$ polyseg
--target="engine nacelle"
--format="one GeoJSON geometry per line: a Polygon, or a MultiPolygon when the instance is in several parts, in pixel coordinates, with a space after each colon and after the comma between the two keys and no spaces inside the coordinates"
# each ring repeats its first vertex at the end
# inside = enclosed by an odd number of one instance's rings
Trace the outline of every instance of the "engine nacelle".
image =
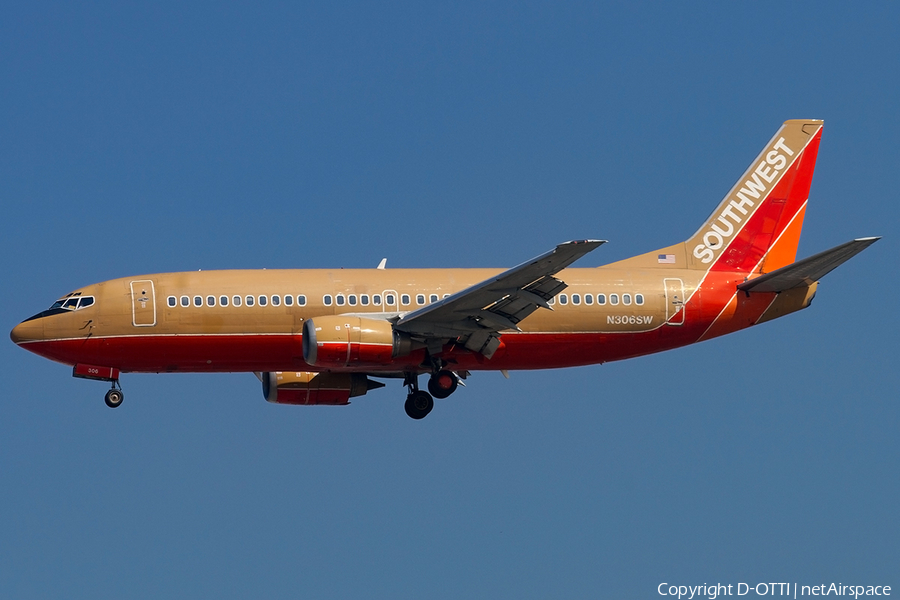
{"type": "Polygon", "coordinates": [[[381,383],[370,380],[363,374],[347,373],[281,372],[266,372],[261,374],[263,395],[268,402],[279,404],[304,405],[349,405],[349,398],[364,395],[371,389],[383,387],[381,383]]]}
{"type": "Polygon", "coordinates": [[[316,317],[304,322],[302,336],[303,359],[306,363],[313,366],[336,368],[350,366],[381,365],[390,364],[394,358],[407,355],[413,350],[413,343],[408,335],[394,330],[389,321],[344,315],[316,317]]]}

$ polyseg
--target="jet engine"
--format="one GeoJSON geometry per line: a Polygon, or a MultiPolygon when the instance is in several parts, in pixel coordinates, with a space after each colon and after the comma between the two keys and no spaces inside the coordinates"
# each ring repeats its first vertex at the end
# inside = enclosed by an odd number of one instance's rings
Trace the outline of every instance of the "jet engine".
{"type": "Polygon", "coordinates": [[[262,381],[263,395],[268,402],[279,404],[304,405],[349,405],[349,398],[365,395],[369,389],[383,388],[384,384],[368,379],[364,374],[347,373],[281,372],[263,372],[260,377],[262,381]]]}
{"type": "Polygon", "coordinates": [[[413,342],[407,334],[395,331],[389,321],[346,315],[316,317],[304,322],[302,336],[303,359],[306,363],[313,366],[335,368],[350,366],[381,365],[390,364],[394,358],[408,355],[413,349],[413,342]]]}

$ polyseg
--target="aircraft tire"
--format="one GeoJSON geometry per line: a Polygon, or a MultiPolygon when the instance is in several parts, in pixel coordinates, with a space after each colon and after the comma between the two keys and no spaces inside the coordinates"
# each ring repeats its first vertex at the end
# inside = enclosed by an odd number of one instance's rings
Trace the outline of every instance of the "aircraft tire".
{"type": "Polygon", "coordinates": [[[105,396],[105,402],[107,406],[111,408],[115,408],[119,407],[122,403],[124,399],[124,393],[120,390],[114,389],[110,389],[105,396]]]}
{"type": "Polygon", "coordinates": [[[406,412],[409,417],[418,420],[423,418],[429,414],[433,408],[434,404],[432,396],[426,392],[422,391],[417,391],[408,395],[405,405],[406,412]]]}
{"type": "Polygon", "coordinates": [[[445,370],[441,370],[430,377],[428,381],[428,390],[434,398],[442,399],[448,397],[455,392],[458,386],[458,381],[455,375],[449,371],[445,370]]]}

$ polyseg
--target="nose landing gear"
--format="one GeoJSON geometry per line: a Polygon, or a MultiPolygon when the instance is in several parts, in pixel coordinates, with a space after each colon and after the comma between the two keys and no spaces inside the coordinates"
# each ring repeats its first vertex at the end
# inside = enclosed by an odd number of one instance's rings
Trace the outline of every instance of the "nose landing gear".
{"type": "Polygon", "coordinates": [[[106,405],[110,408],[116,408],[120,406],[124,399],[124,394],[117,380],[114,380],[112,384],[112,388],[106,393],[104,398],[106,405]]]}
{"type": "Polygon", "coordinates": [[[118,380],[120,372],[118,368],[100,366],[85,364],[77,364],[73,366],[73,376],[79,378],[109,382],[111,383],[111,388],[106,394],[104,399],[107,406],[111,408],[116,408],[121,405],[124,398],[124,394],[118,380]]]}
{"type": "Polygon", "coordinates": [[[119,382],[119,369],[112,367],[101,367],[94,365],[87,365],[79,363],[72,368],[72,377],[78,377],[82,379],[92,379],[95,381],[106,381],[110,382],[110,389],[103,399],[107,406],[111,408],[118,408],[126,397],[119,382]]]}

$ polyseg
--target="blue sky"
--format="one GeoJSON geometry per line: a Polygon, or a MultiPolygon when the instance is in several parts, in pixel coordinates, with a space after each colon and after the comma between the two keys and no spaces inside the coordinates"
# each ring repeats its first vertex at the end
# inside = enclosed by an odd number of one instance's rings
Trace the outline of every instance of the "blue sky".
{"type": "Polygon", "coordinates": [[[103,384],[72,379],[70,370],[3,343],[0,447],[0,590],[10,598],[538,598],[657,597],[656,585],[785,581],[900,586],[898,362],[897,199],[900,9],[896,3],[611,4],[490,2],[445,4],[294,3],[6,4],[0,10],[0,253],[6,330],[77,286],[128,275],[203,268],[373,267],[386,255],[389,267],[511,266],[573,238],[610,239],[578,266],[594,266],[680,241],[695,231],[784,119],[821,117],[826,123],[800,249],[802,257],[860,236],[886,237],[823,281],[812,309],[726,338],[629,362],[557,371],[478,375],[420,423],[402,413],[403,390],[396,383],[337,409],[266,405],[253,375],[128,375],[125,405],[113,412],[102,404],[103,384]]]}

